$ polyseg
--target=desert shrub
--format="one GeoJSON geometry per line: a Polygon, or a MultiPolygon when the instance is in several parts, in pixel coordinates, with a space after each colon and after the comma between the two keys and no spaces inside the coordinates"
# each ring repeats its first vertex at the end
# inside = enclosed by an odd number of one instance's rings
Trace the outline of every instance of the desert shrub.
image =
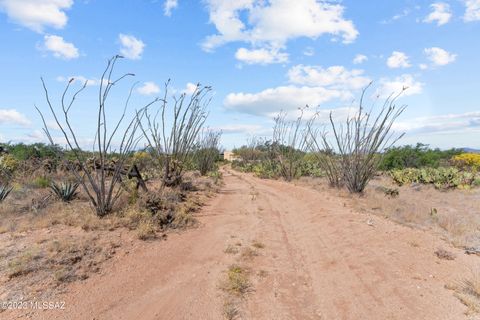
{"type": "Polygon", "coordinates": [[[49,178],[42,176],[38,176],[40,177],[36,177],[32,182],[32,185],[37,188],[46,188],[50,186],[51,182],[49,178]]]}
{"type": "Polygon", "coordinates": [[[461,152],[459,149],[452,149],[444,151],[437,149],[430,149],[428,145],[417,143],[416,146],[391,147],[383,156],[383,158],[378,168],[386,171],[396,169],[412,168],[431,167],[436,168],[443,164],[447,164],[451,157],[457,155],[461,152]]]}
{"type": "Polygon", "coordinates": [[[54,182],[53,181],[50,185],[51,190],[52,190],[57,197],[64,202],[68,202],[72,201],[75,197],[77,193],[76,191],[79,185],[78,183],[66,182],[64,182],[59,185],[54,182]]]}
{"type": "Polygon", "coordinates": [[[3,154],[5,155],[0,156],[0,181],[8,181],[12,180],[12,178],[15,172],[19,166],[19,162],[11,155],[7,154],[3,154]]]}
{"type": "Polygon", "coordinates": [[[196,168],[199,170],[201,175],[203,176],[207,175],[208,172],[213,171],[216,167],[216,162],[219,158],[220,150],[219,144],[220,142],[221,132],[217,132],[209,130],[199,135],[197,144],[197,148],[194,153],[193,156],[196,168]]]}
{"type": "Polygon", "coordinates": [[[268,161],[263,161],[255,163],[251,167],[251,171],[249,172],[253,172],[257,177],[264,179],[274,179],[278,178],[284,175],[282,175],[281,170],[276,163],[268,161]]]}
{"type": "Polygon", "coordinates": [[[323,156],[319,158],[321,165],[328,171],[332,172],[333,177],[329,179],[331,184],[337,185],[343,182],[351,193],[362,193],[369,182],[374,176],[379,167],[382,157],[381,152],[388,149],[404,135],[402,134],[397,135],[390,130],[395,121],[405,109],[406,106],[396,107],[396,99],[403,93],[403,89],[397,96],[391,95],[386,99],[380,111],[375,115],[364,110],[364,99],[368,87],[363,90],[360,100],[358,110],[353,116],[349,116],[344,123],[336,123],[330,113],[330,126],[333,132],[333,144],[329,141],[326,130],[321,131],[313,127],[318,113],[307,123],[308,133],[308,144],[311,151],[323,156]],[[335,155],[338,154],[338,161],[335,155]]]}
{"type": "MultiPolygon", "coordinates": [[[[69,155],[75,159],[76,165],[67,165],[84,191],[98,216],[104,216],[112,212],[123,191],[120,185],[122,173],[126,164],[141,138],[137,133],[145,109],[157,102],[158,98],[139,109],[130,120],[126,120],[126,111],[134,88],[132,87],[127,98],[123,109],[118,120],[112,123],[112,118],[107,115],[106,107],[109,103],[112,90],[121,81],[132,74],[124,74],[116,78],[114,71],[116,62],[123,57],[117,55],[109,60],[100,80],[101,85],[97,87],[99,99],[94,115],[96,129],[92,143],[93,149],[90,153],[82,152],[79,144],[78,133],[72,124],[71,109],[80,93],[87,88],[87,81],[71,95],[71,88],[75,79],[70,79],[61,97],[57,109],[52,102],[48,90],[43,78],[42,83],[48,108],[66,142],[69,155]],[[115,144],[116,152],[112,153],[115,144]],[[68,102],[65,98],[70,95],[68,102]],[[94,155],[86,159],[87,155],[94,155]]],[[[45,133],[53,147],[55,144],[44,116],[42,112],[37,108],[43,122],[45,133]]]]}
{"type": "Polygon", "coordinates": [[[472,169],[476,170],[480,169],[480,154],[478,153],[462,153],[452,157],[452,162],[458,167],[464,169],[472,169]]]}
{"type": "Polygon", "coordinates": [[[390,171],[390,175],[396,184],[401,185],[413,183],[432,184],[439,189],[462,188],[467,188],[475,185],[475,182],[477,178],[475,174],[470,172],[462,171],[452,167],[428,168],[429,167],[420,169],[410,168],[399,170],[399,169],[390,171]]]}
{"type": "Polygon", "coordinates": [[[300,164],[303,158],[306,147],[303,123],[303,109],[301,109],[301,115],[294,121],[287,121],[287,114],[281,112],[275,119],[275,123],[273,130],[272,142],[270,145],[271,151],[268,158],[271,162],[274,162],[279,171],[280,176],[289,181],[299,177],[301,174],[301,169],[300,164]]]}
{"type": "Polygon", "coordinates": [[[242,162],[251,162],[264,160],[268,157],[268,153],[270,149],[269,142],[263,140],[257,137],[253,137],[247,140],[247,145],[243,146],[239,148],[233,149],[233,153],[240,158],[242,162]]]}
{"type": "Polygon", "coordinates": [[[46,159],[44,158],[56,159],[61,149],[58,145],[47,145],[43,143],[36,143],[28,145],[23,143],[16,144],[0,144],[0,147],[5,150],[14,158],[19,161],[24,161],[32,159],[46,159]]]}
{"type": "Polygon", "coordinates": [[[185,93],[173,98],[173,105],[167,107],[168,88],[169,82],[165,84],[165,91],[164,98],[160,101],[161,105],[156,111],[151,108],[145,108],[142,113],[145,119],[143,122],[139,121],[140,127],[154,157],[161,166],[163,171],[162,180],[163,186],[171,187],[180,185],[186,168],[186,162],[191,161],[192,156],[199,134],[203,127],[208,115],[207,108],[211,99],[210,97],[211,87],[198,85],[190,96],[185,93]]]}
{"type": "Polygon", "coordinates": [[[326,176],[324,171],[319,164],[317,160],[317,156],[313,153],[308,153],[303,156],[303,157],[300,163],[299,162],[300,170],[300,175],[302,176],[315,177],[322,177],[326,176]]]}

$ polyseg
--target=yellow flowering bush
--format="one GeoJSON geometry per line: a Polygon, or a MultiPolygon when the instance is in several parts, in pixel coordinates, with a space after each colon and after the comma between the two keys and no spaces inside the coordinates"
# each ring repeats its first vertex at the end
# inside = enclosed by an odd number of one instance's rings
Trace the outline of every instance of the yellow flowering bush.
{"type": "Polygon", "coordinates": [[[457,166],[463,168],[467,167],[475,169],[480,169],[480,154],[476,153],[463,153],[458,155],[457,155],[452,158],[453,163],[457,166]]]}

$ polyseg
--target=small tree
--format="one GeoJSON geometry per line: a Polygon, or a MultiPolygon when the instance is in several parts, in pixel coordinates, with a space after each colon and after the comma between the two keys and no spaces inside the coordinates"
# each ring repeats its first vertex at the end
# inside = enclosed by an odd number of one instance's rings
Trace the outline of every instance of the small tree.
{"type": "Polygon", "coordinates": [[[169,80],[165,85],[165,93],[158,111],[152,111],[149,109],[144,109],[145,123],[139,120],[141,129],[149,145],[152,149],[155,156],[163,168],[162,181],[162,186],[175,186],[179,185],[182,179],[186,162],[194,150],[198,135],[204,124],[208,115],[206,109],[211,100],[210,94],[211,88],[198,84],[191,96],[184,93],[177,97],[173,97],[173,107],[168,108],[168,100],[167,102],[169,80]]]}
{"type": "Polygon", "coordinates": [[[221,132],[216,132],[211,130],[207,130],[201,134],[198,139],[198,149],[195,151],[194,158],[196,165],[202,176],[215,169],[217,159],[218,159],[220,151],[219,145],[221,136],[221,132]]]}
{"type": "Polygon", "coordinates": [[[314,127],[314,123],[318,114],[317,112],[307,123],[307,141],[308,149],[314,154],[319,166],[324,173],[331,187],[341,187],[343,182],[341,169],[339,160],[327,139],[327,132],[322,129],[314,127]]]}
{"type": "Polygon", "coordinates": [[[380,111],[376,116],[364,111],[363,103],[365,94],[369,86],[362,91],[358,112],[352,117],[348,117],[345,124],[338,125],[334,121],[331,112],[329,119],[333,133],[334,143],[338,153],[338,160],[335,159],[334,148],[327,138],[325,133],[320,135],[321,142],[313,129],[309,131],[311,140],[310,144],[318,153],[325,152],[319,159],[323,168],[329,168],[334,177],[330,182],[337,186],[337,181],[342,181],[351,193],[362,193],[368,183],[376,173],[383,156],[382,152],[388,149],[405,134],[396,134],[391,130],[394,122],[401,114],[405,110],[406,106],[397,107],[395,103],[398,97],[404,92],[405,88],[397,95],[390,95],[385,101],[380,111]],[[324,147],[321,151],[319,146],[324,147]]]}
{"type": "Polygon", "coordinates": [[[275,124],[273,130],[273,136],[271,146],[271,154],[273,158],[272,160],[277,163],[280,169],[280,174],[285,180],[290,181],[299,175],[301,170],[300,163],[303,157],[306,145],[305,140],[305,132],[303,128],[303,108],[300,111],[300,116],[294,121],[288,121],[286,118],[286,113],[281,112],[275,119],[275,124]]]}
{"type": "MultiPolygon", "coordinates": [[[[74,166],[70,162],[69,168],[74,175],[78,184],[82,186],[98,216],[104,216],[111,212],[122,191],[119,185],[121,174],[127,159],[135,148],[141,136],[136,134],[139,127],[141,116],[146,108],[157,101],[156,99],[140,109],[138,114],[128,121],[124,122],[131,95],[134,87],[131,88],[125,103],[123,112],[118,120],[109,131],[109,117],[107,117],[106,107],[112,88],[126,77],[133,76],[133,74],[125,74],[115,79],[112,78],[115,65],[118,59],[123,58],[117,55],[108,61],[107,66],[102,75],[99,88],[98,103],[95,120],[96,128],[93,143],[92,152],[98,165],[95,169],[90,168],[79,143],[78,132],[72,127],[70,111],[77,97],[87,86],[87,82],[72,95],[71,99],[67,102],[66,97],[74,78],[69,81],[60,99],[60,110],[56,110],[52,104],[46,84],[42,78],[43,89],[49,109],[66,142],[68,150],[73,154],[78,166],[74,166]],[[117,160],[113,165],[113,172],[107,177],[108,158],[109,153],[111,153],[114,144],[119,143],[116,149],[114,150],[117,160]],[[126,126],[120,129],[122,125],[126,126]]],[[[55,145],[54,140],[46,123],[43,113],[35,106],[41,117],[44,125],[43,129],[51,144],[55,145]]]]}

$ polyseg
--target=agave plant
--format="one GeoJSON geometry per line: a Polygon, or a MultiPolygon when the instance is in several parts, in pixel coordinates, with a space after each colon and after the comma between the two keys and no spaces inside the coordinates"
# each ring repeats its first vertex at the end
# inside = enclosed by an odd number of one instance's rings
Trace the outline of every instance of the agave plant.
{"type": "Polygon", "coordinates": [[[67,202],[71,201],[75,197],[77,193],[76,191],[79,185],[78,183],[72,183],[70,182],[62,183],[59,185],[54,182],[52,182],[50,186],[52,190],[62,201],[67,202]]]}
{"type": "Polygon", "coordinates": [[[6,185],[0,185],[0,202],[3,202],[9,194],[12,191],[13,187],[9,187],[6,185]]]}

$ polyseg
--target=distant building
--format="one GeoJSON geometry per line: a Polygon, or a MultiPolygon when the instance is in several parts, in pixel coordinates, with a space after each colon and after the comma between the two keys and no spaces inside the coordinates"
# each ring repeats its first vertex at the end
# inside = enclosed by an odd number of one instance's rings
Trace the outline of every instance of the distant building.
{"type": "Polygon", "coordinates": [[[230,151],[225,151],[223,154],[223,159],[229,161],[233,161],[238,160],[241,158],[239,157],[232,152],[230,151]]]}

